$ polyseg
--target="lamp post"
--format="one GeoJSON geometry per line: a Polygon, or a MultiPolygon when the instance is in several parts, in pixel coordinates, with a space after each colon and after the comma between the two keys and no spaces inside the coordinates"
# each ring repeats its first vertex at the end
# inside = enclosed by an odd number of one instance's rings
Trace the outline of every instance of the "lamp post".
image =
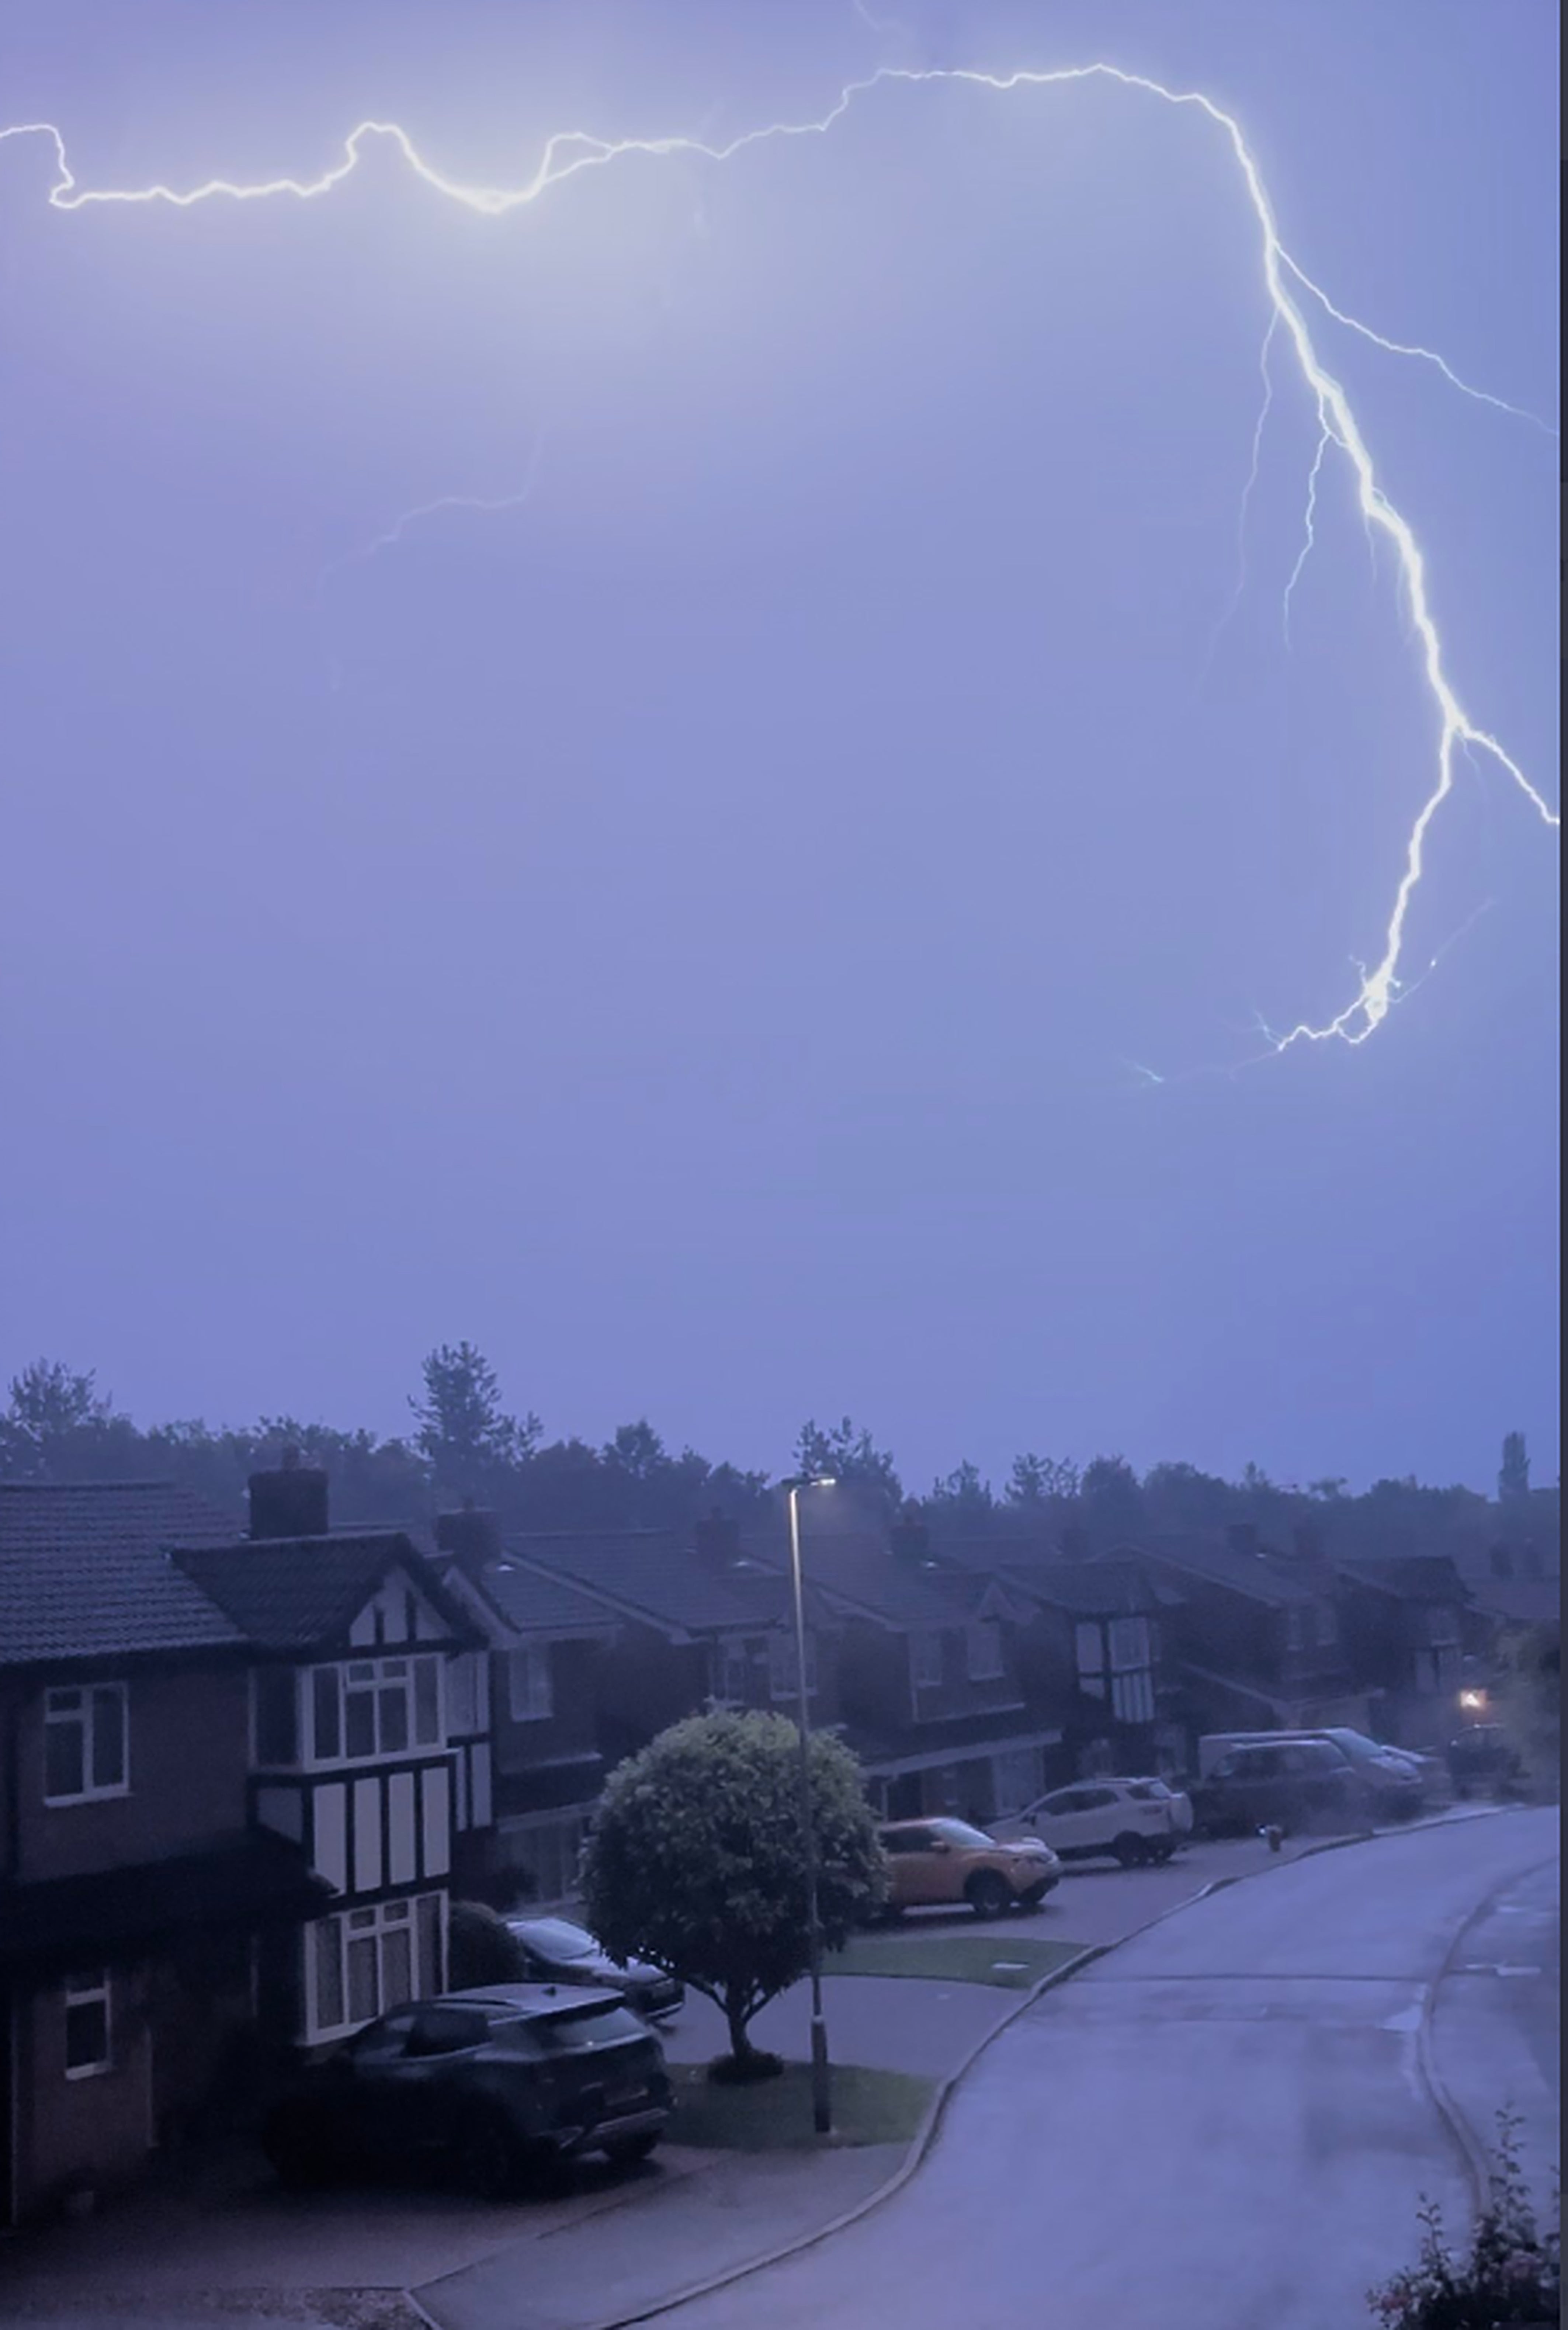
{"type": "Polygon", "coordinates": [[[827,2135],[832,2128],[831,2071],[822,1987],[822,1941],[819,1909],[816,1847],[811,1780],[809,1690],[807,1684],[799,1500],[803,1488],[833,1486],[831,1476],[794,1482],[788,1488],[789,1532],[797,1678],[797,1724],[800,1755],[802,1842],[806,1880],[808,1959],[811,1990],[811,2050],[813,2126],[818,2135],[827,2135]]]}

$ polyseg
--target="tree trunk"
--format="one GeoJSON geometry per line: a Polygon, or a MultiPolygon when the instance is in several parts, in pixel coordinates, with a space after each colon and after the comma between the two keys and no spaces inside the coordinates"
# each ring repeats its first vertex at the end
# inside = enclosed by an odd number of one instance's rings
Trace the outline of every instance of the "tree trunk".
{"type": "Polygon", "coordinates": [[[744,2003],[727,1998],[723,2006],[728,2031],[732,2060],[738,2065],[749,2061],[755,2054],[748,2034],[749,2008],[744,2003]]]}

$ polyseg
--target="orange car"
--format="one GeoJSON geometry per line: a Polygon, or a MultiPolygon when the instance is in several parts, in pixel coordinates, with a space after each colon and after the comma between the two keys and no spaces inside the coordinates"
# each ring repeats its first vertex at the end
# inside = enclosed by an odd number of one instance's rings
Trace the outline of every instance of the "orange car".
{"type": "Polygon", "coordinates": [[[890,1884],[887,1908],[895,1914],[909,1907],[966,1904],[983,1918],[997,1917],[1012,1908],[1036,1909],[1060,1879],[1061,1864],[1050,1848],[1034,1837],[1003,1843],[960,1819],[944,1818],[889,1823],[879,1828],[879,1839],[889,1860],[890,1884]]]}

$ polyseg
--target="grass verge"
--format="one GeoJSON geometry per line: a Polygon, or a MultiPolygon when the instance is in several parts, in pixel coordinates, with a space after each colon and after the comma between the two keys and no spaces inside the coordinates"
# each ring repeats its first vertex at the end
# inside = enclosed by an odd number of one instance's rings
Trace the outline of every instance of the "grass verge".
{"type": "Polygon", "coordinates": [[[904,2072],[835,2066],[832,2088],[833,2132],[821,2139],[813,2132],[809,2066],[790,2062],[779,2078],[742,2088],[710,2083],[704,2065],[671,2066],[677,2105],[667,2141],[705,2148],[752,2152],[838,2145],[850,2146],[908,2143],[918,2130],[936,2082],[904,2072]]]}
{"type": "Polygon", "coordinates": [[[835,1975],[860,1975],[972,1982],[1014,1989],[1025,1989],[1079,1953],[1084,1944],[1063,1940],[944,1933],[927,1935],[911,1932],[856,1935],[842,1951],[825,1959],[823,1972],[835,1975]]]}

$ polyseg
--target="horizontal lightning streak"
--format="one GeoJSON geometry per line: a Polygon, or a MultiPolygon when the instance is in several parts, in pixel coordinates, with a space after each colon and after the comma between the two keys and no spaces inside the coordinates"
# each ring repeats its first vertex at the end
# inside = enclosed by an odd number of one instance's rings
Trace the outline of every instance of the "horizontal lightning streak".
{"type": "Polygon", "coordinates": [[[1459,748],[1482,750],[1505,770],[1544,822],[1556,828],[1559,817],[1493,734],[1476,726],[1455,694],[1429,595],[1423,554],[1408,520],[1385,494],[1345,392],[1319,357],[1292,283],[1335,320],[1386,353],[1430,363],[1459,393],[1547,427],[1545,423],[1468,383],[1433,351],[1392,340],[1335,305],[1283,246],[1256,159],[1236,118],[1201,91],[1178,90],[1102,61],[1086,65],[994,73],[975,69],[884,67],[846,85],[819,118],[766,123],[716,146],[684,135],[610,140],[575,130],[550,137],[532,174],[516,187],[494,187],[455,180],[423,159],[397,123],[363,120],[346,139],[343,160],[312,179],[280,177],[246,184],[215,178],[181,192],[160,183],[128,190],[80,186],[57,126],[37,122],[0,129],[0,139],[33,135],[52,144],[58,173],[48,199],[56,210],[73,211],[94,205],[166,204],[183,209],[213,198],[250,201],[279,196],[315,199],[329,194],[353,174],[367,139],[390,140],[416,176],[440,194],[490,218],[525,208],[575,175],[637,155],[658,158],[686,154],[721,163],[756,145],[823,137],[861,99],[884,84],[963,84],[999,93],[1106,81],[1206,117],[1229,143],[1259,232],[1263,282],[1271,310],[1270,342],[1278,327],[1289,341],[1326,433],[1342,447],[1353,468],[1363,523],[1387,537],[1394,550],[1439,731],[1432,785],[1409,831],[1402,870],[1378,961],[1360,970],[1358,990],[1343,1010],[1324,1025],[1299,1024],[1269,1038],[1276,1051],[1333,1038],[1358,1047],[1377,1030],[1406,987],[1401,974],[1411,902],[1423,875],[1427,838],[1434,819],[1454,785],[1454,756],[1459,748]]]}

